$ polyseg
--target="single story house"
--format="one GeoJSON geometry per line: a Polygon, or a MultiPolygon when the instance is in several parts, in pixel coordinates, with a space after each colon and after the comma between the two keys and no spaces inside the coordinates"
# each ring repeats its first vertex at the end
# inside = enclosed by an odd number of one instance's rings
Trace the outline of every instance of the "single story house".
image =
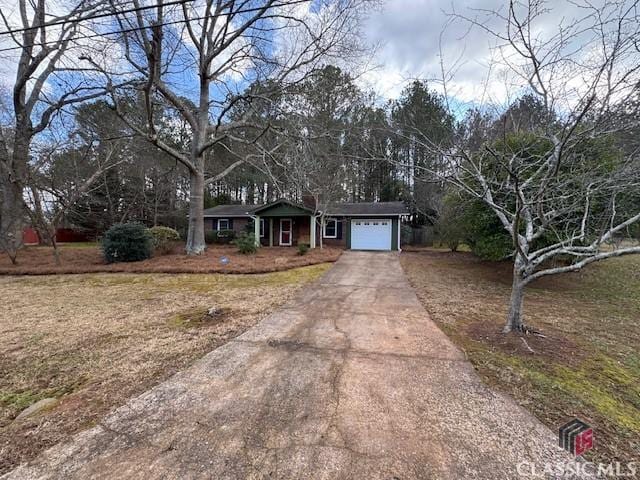
{"type": "Polygon", "coordinates": [[[324,245],[337,246],[357,250],[400,250],[400,218],[409,214],[403,202],[339,203],[328,206],[325,212],[318,212],[304,205],[291,202],[284,198],[265,205],[220,205],[204,210],[205,230],[233,230],[238,232],[254,230],[258,245],[267,246],[291,246],[306,242],[312,249],[318,245],[320,236],[324,245]]]}

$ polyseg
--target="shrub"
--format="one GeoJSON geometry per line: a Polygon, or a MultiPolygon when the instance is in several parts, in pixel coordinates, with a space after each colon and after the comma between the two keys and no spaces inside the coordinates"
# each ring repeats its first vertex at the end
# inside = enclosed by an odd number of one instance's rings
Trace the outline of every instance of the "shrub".
{"type": "Polygon", "coordinates": [[[222,244],[228,244],[232,242],[236,237],[236,234],[234,230],[220,230],[215,233],[217,233],[215,243],[222,244]]]}
{"type": "Polygon", "coordinates": [[[253,233],[246,233],[242,232],[232,243],[238,248],[240,254],[251,254],[256,253],[257,249],[255,236],[253,233]]]}
{"type": "Polygon", "coordinates": [[[153,239],[151,234],[147,228],[143,225],[138,223],[125,223],[123,224],[115,224],[106,232],[102,240],[102,249],[105,259],[108,263],[141,261],[151,257],[153,249],[153,239]]]}
{"type": "Polygon", "coordinates": [[[436,226],[439,242],[446,245],[451,251],[455,252],[464,240],[464,236],[467,229],[463,222],[464,214],[464,205],[459,197],[449,194],[444,199],[440,216],[437,221],[436,226]]]}
{"type": "Polygon", "coordinates": [[[495,261],[502,260],[510,254],[513,250],[511,238],[507,235],[498,232],[497,234],[493,235],[484,236],[476,240],[473,245],[472,250],[474,254],[482,259],[495,261]]]}
{"type": "Polygon", "coordinates": [[[171,228],[163,226],[154,226],[148,230],[152,237],[153,245],[155,252],[160,253],[161,255],[170,253],[176,244],[180,239],[179,233],[175,230],[171,228]]]}
{"type": "Polygon", "coordinates": [[[217,237],[217,231],[213,230],[206,230],[205,233],[205,243],[210,244],[216,243],[217,237]]]}
{"type": "Polygon", "coordinates": [[[236,232],[233,230],[209,230],[205,232],[205,242],[208,244],[227,244],[232,243],[236,236],[236,232]]]}
{"type": "Polygon", "coordinates": [[[305,243],[299,243],[297,247],[298,249],[298,255],[302,255],[300,256],[306,255],[309,249],[309,245],[305,243]]]}
{"type": "MultiPolygon", "coordinates": [[[[514,250],[512,239],[505,229],[496,215],[483,201],[476,199],[467,199],[463,197],[451,197],[445,199],[442,215],[438,222],[438,228],[441,241],[446,244],[452,249],[457,248],[458,244],[464,243],[469,246],[473,254],[485,260],[495,261],[504,259],[513,254],[514,250]]],[[[554,235],[548,235],[540,238],[534,243],[535,248],[541,248],[554,242],[554,235]]]]}

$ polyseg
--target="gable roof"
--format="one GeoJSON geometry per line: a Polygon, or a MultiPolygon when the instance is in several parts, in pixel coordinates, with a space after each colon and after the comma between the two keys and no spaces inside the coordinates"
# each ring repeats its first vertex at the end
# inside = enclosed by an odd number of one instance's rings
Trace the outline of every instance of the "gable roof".
{"type": "Polygon", "coordinates": [[[253,210],[253,213],[258,214],[262,213],[269,210],[282,205],[290,207],[295,210],[299,210],[305,213],[313,214],[315,211],[301,204],[295,203],[290,201],[286,199],[279,199],[273,202],[259,207],[253,210]]]}
{"type": "Polygon", "coordinates": [[[340,216],[356,216],[379,215],[404,215],[410,213],[403,202],[399,201],[392,202],[377,202],[355,203],[337,203],[330,205],[327,209],[327,215],[340,216]]]}

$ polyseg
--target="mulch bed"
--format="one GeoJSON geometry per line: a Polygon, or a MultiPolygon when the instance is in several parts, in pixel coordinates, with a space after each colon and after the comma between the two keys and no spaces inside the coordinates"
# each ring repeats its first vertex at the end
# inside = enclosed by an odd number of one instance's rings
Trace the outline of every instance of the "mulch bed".
{"type": "Polygon", "coordinates": [[[18,253],[17,265],[13,265],[5,254],[0,259],[0,274],[13,275],[73,274],[103,272],[152,273],[224,273],[235,274],[266,273],[286,270],[299,267],[329,262],[336,262],[343,249],[326,247],[309,250],[306,255],[299,255],[296,248],[278,247],[261,248],[254,255],[241,255],[233,246],[210,246],[202,256],[187,256],[181,247],[177,247],[172,253],[137,262],[106,264],[99,247],[75,247],[68,245],[60,248],[61,265],[55,265],[52,248],[48,247],[26,247],[18,253]],[[226,265],[221,262],[223,256],[229,260],[226,265]]]}

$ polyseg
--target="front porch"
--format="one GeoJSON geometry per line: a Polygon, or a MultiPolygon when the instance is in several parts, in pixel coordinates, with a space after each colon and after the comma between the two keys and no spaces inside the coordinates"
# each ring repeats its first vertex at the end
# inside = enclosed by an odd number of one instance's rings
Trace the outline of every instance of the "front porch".
{"type": "Polygon", "coordinates": [[[316,232],[314,211],[282,200],[275,203],[267,205],[253,212],[254,231],[257,246],[296,246],[300,244],[307,244],[311,248],[316,248],[316,232]]]}
{"type": "Polygon", "coordinates": [[[268,246],[272,247],[283,246],[296,246],[302,243],[309,245],[311,249],[316,247],[315,231],[312,227],[314,221],[312,216],[306,216],[277,217],[271,216],[267,217],[261,216],[256,216],[255,233],[259,246],[268,246]]]}

